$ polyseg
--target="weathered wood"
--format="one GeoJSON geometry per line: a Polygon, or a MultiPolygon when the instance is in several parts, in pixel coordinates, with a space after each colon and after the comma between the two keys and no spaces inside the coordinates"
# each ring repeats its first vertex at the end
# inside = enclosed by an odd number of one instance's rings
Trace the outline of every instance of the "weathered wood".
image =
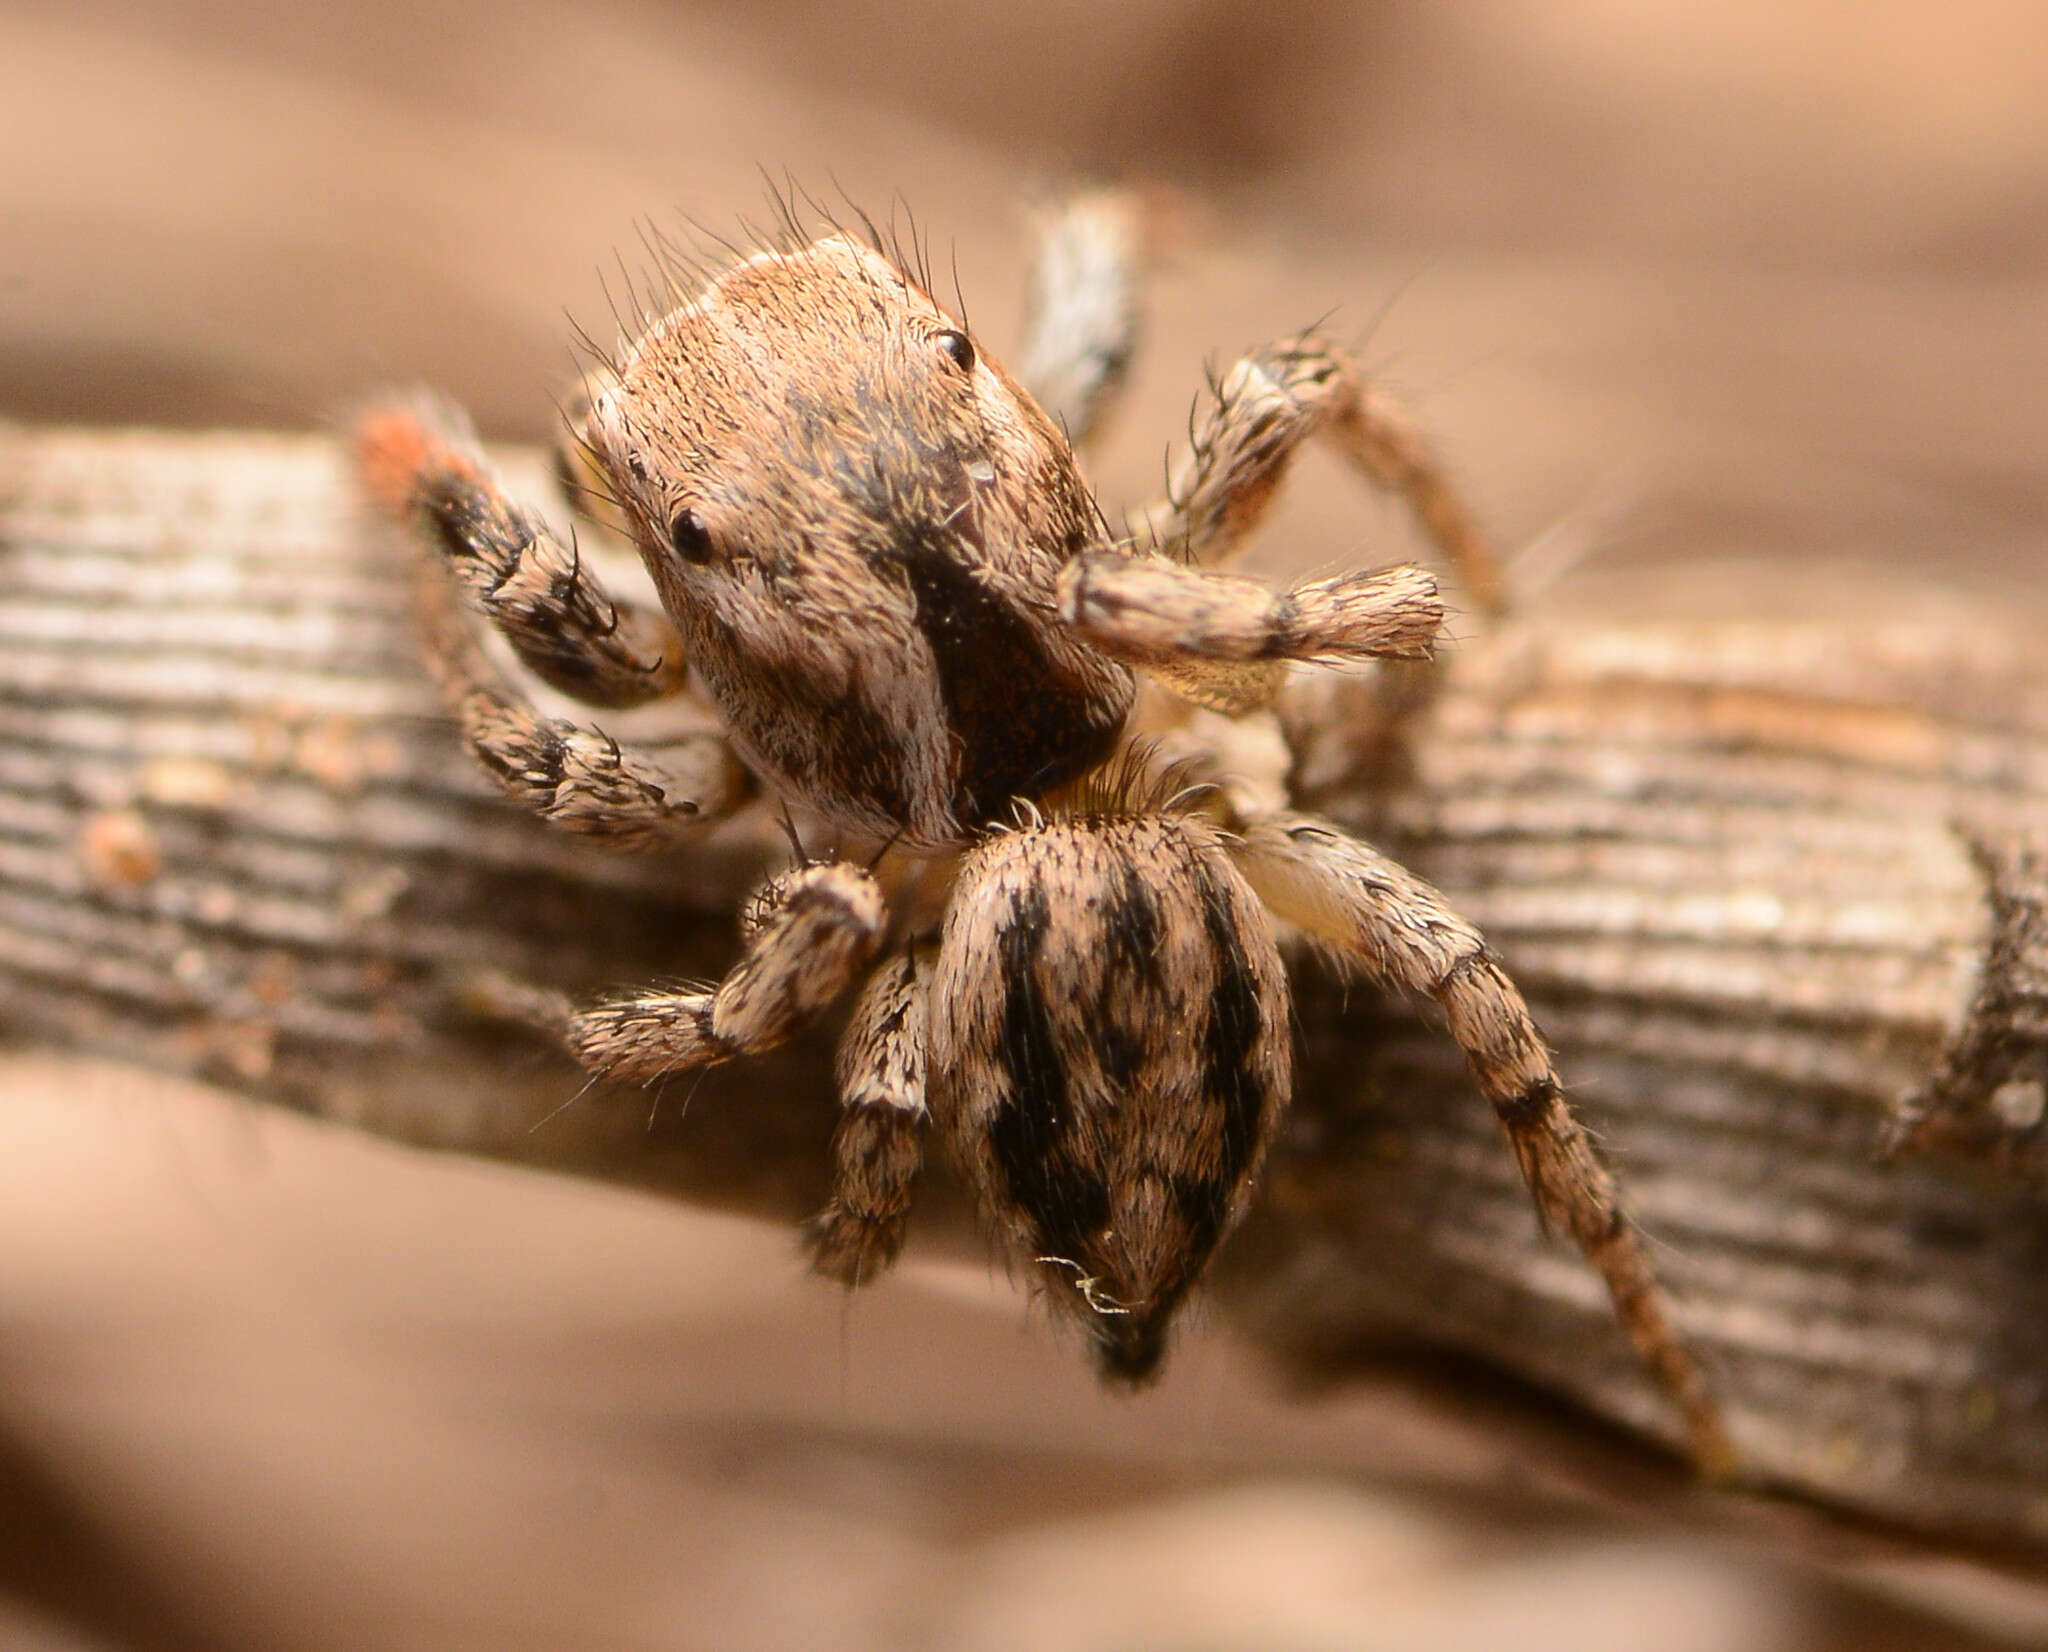
{"type": "MultiPolygon", "coordinates": [[[[2048,1550],[2048,1208],[2042,1196],[2043,848],[2048,836],[2048,665],[1995,627],[1903,611],[1887,622],[1532,623],[1461,647],[1434,700],[1390,722],[1372,681],[1310,679],[1288,704],[1297,793],[1402,853],[1486,927],[1558,1045],[1577,1100],[1600,1132],[1756,1473],[1804,1495],[1955,1539],[2048,1550]],[[1882,1158],[1897,1134],[1943,1154],[1882,1158]]],[[[621,859],[551,834],[499,801],[455,748],[417,663],[405,566],[356,511],[334,445],[321,439],[0,430],[0,1014],[12,1030],[221,1078],[257,1094],[406,1139],[659,1185],[700,1200],[793,1218],[820,1201],[831,1118],[826,1039],[705,1079],[693,1099],[580,1090],[564,1060],[473,1013],[484,970],[578,990],[721,968],[735,902],[781,846],[773,819],[756,809],[684,855],[621,859]]],[[[1300,1370],[1335,1377],[1394,1348],[1460,1351],[1660,1439],[1673,1435],[1578,1256],[1541,1238],[1510,1158],[1442,1033],[1303,964],[1301,1091],[1258,1214],[1229,1256],[1219,1294],[1239,1320],[1300,1370]]],[[[920,1241],[979,1244],[942,1187],[920,1202],[920,1241]]]]}

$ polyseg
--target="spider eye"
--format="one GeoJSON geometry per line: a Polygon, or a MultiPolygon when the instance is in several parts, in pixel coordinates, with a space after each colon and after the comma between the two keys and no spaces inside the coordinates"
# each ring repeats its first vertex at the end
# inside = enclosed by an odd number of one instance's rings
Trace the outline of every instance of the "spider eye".
{"type": "Polygon", "coordinates": [[[975,365],[976,355],[973,343],[964,333],[954,329],[943,329],[932,335],[932,340],[962,372],[971,371],[975,365]]]}
{"type": "Polygon", "coordinates": [[[694,565],[702,565],[712,560],[713,548],[710,531],[703,519],[694,509],[684,508],[671,521],[669,533],[671,546],[681,559],[694,565]]]}

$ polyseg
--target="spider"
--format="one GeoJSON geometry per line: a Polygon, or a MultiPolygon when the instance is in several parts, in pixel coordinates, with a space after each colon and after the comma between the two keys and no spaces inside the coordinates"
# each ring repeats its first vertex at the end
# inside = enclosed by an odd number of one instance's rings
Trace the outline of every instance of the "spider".
{"type": "Polygon", "coordinates": [[[666,308],[590,369],[560,463],[572,504],[633,541],[660,597],[660,611],[611,597],[587,563],[505,493],[458,414],[415,400],[374,408],[357,426],[358,467],[370,495],[434,553],[423,593],[431,665],[469,749],[510,796],[555,824],[628,848],[663,844],[731,814],[760,786],[865,850],[817,862],[801,852],[743,905],[739,962],[704,990],[639,990],[580,1005],[542,993],[524,1006],[597,1078],[645,1082],[768,1049],[859,987],[838,1048],[833,1193],[809,1234],[816,1268],[852,1286],[886,1270],[900,1250],[927,1125],[942,1131],[987,1221],[1085,1332],[1105,1377],[1139,1383],[1158,1371],[1173,1318],[1245,1208],[1290,1090],[1290,1000],[1275,918],[1391,990],[1434,1000],[1501,1123],[1543,1219],[1569,1231],[1602,1276],[1637,1352],[1676,1403],[1703,1464],[1726,1457],[1716,1406],[1517,989],[1474,930],[1424,881],[1331,823],[1286,808],[1283,783],[1249,786],[1232,766],[1278,728],[1269,708],[1291,671],[1429,657],[1445,616],[1435,577],[1418,566],[1339,574],[1279,589],[1214,568],[1244,542],[1296,450],[1313,436],[1407,500],[1483,607],[1497,601],[1490,561],[1425,444],[1336,344],[1311,332],[1252,352],[1212,382],[1162,499],[1111,530],[1074,458],[1123,380],[1135,332],[1136,213],[1124,196],[1097,192],[1044,215],[1020,383],[933,297],[924,263],[868,221],[811,239],[792,211],[771,243],[712,273],[670,256],[666,308]],[[541,713],[456,604],[459,590],[539,679],[596,708],[698,693],[721,726],[653,753],[541,713]]]}

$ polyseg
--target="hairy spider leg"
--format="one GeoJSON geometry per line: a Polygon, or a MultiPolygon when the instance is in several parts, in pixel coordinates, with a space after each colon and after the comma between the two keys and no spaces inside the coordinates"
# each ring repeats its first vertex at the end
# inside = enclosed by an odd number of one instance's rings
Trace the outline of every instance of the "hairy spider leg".
{"type": "Polygon", "coordinates": [[[868,872],[845,862],[825,862],[797,868],[772,879],[750,904],[742,956],[714,988],[694,991],[648,990],[617,996],[569,1013],[562,1034],[572,1053],[588,1071],[605,1080],[648,1081],[771,1049],[785,1041],[842,996],[873,957],[886,927],[886,905],[880,886],[868,872]]]}
{"type": "Polygon", "coordinates": [[[1570,1109],[1545,1042],[1517,989],[1475,930],[1426,882],[1324,819],[1287,812],[1247,825],[1233,850],[1237,862],[1266,905],[1396,992],[1427,997],[1439,1004],[1480,1090],[1499,1118],[1542,1219],[1568,1232],[1603,1278],[1628,1338],[1683,1414],[1695,1460],[1709,1473],[1725,1471],[1734,1461],[1709,1384],[1672,1324],[1669,1305],[1585,1130],[1570,1109]]]}
{"type": "Polygon", "coordinates": [[[926,1088],[928,958],[921,963],[918,949],[909,946],[876,968],[856,1003],[839,1043],[836,1072],[841,1111],[833,1142],[834,1177],[829,1203],[810,1225],[809,1241],[816,1271],[852,1287],[872,1281],[894,1263],[904,1241],[913,1186],[922,1162],[922,1135],[929,1118],[926,1088]]]}
{"type": "Polygon", "coordinates": [[[1243,357],[1211,385],[1210,406],[1172,467],[1164,497],[1130,516],[1133,542],[1191,562],[1223,560],[1236,550],[1265,510],[1296,451],[1311,437],[1322,437],[1376,486],[1399,494],[1456,571],[1471,602],[1490,618],[1504,609],[1500,568],[1442,467],[1405,412],[1391,398],[1369,386],[1355,361],[1331,342],[1311,332],[1266,346],[1243,357]]]}
{"type": "Polygon", "coordinates": [[[548,717],[489,655],[454,597],[458,588],[498,627],[523,662],[563,692],[601,704],[628,705],[671,690],[658,684],[681,670],[682,650],[665,618],[646,609],[621,607],[529,516],[507,498],[479,451],[437,414],[401,404],[367,415],[357,427],[357,463],[372,497],[435,551],[443,566],[422,568],[417,597],[429,667],[466,743],[488,775],[513,799],[555,825],[624,849],[649,849],[732,812],[751,794],[750,781],[722,738],[706,731],[684,735],[654,751],[628,750],[600,729],[548,717]],[[651,638],[663,652],[645,651],[651,638]]]}
{"type": "Polygon", "coordinates": [[[1062,429],[1077,452],[1091,446],[1126,382],[1139,336],[1138,269],[1143,239],[1140,204],[1129,192],[1107,187],[1068,195],[1036,213],[1036,250],[1029,281],[1025,334],[1017,359],[1018,380],[1062,429]]]}
{"type": "Polygon", "coordinates": [[[1110,551],[1085,554],[1062,570],[1059,611],[1063,620],[1094,647],[1156,677],[1187,699],[1235,715],[1269,704],[1283,683],[1288,661],[1340,664],[1382,659],[1429,659],[1445,616],[1434,575],[1412,566],[1303,582],[1280,592],[1256,580],[1192,567],[1161,557],[1110,551]]]}
{"type": "Polygon", "coordinates": [[[376,409],[356,423],[357,469],[377,502],[438,553],[470,603],[504,635],[521,662],[541,680],[584,704],[616,710],[681,692],[688,672],[682,641],[664,613],[611,597],[588,562],[556,539],[539,518],[510,499],[458,414],[423,400],[376,409]]]}

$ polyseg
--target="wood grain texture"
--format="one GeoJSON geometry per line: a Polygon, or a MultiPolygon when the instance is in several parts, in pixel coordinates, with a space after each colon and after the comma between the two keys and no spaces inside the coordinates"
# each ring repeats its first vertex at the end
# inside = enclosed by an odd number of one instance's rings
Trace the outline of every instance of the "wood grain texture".
{"type": "MultiPolygon", "coordinates": [[[[1390,719],[1385,684],[1319,678],[1288,702],[1299,801],[1337,815],[1439,882],[1487,932],[1526,989],[1728,1403],[1735,1437],[1760,1478],[1806,1497],[1957,1540],[2048,1551],[2048,1208],[2042,1194],[2042,843],[2048,839],[2048,670],[2017,634],[1906,606],[1878,625],[1821,619],[1531,623],[1461,646],[1434,699],[1390,719]],[[1902,1130],[1923,1153],[1882,1157],[1902,1130]]],[[[498,800],[457,749],[418,666],[405,561],[365,524],[324,439],[0,430],[0,1012],[11,1031],[206,1075],[383,1134],[660,1186],[692,1198],[793,1219],[821,1203],[831,1125],[829,1037],[706,1079],[692,1094],[591,1093],[564,1060],[475,1013],[486,970],[574,991],[719,970],[733,952],[732,910],[781,845],[773,819],[757,808],[684,854],[624,859],[555,836],[498,800]]],[[[1217,1286],[1229,1312],[1298,1371],[1329,1379],[1417,1346],[1469,1355],[1636,1432],[1673,1435],[1581,1260],[1540,1236],[1510,1156],[1442,1031],[1302,963],[1300,1092],[1261,1204],[1217,1286]]],[[[938,1187],[919,1201],[916,1241],[978,1247],[958,1197],[938,1187]]]]}

